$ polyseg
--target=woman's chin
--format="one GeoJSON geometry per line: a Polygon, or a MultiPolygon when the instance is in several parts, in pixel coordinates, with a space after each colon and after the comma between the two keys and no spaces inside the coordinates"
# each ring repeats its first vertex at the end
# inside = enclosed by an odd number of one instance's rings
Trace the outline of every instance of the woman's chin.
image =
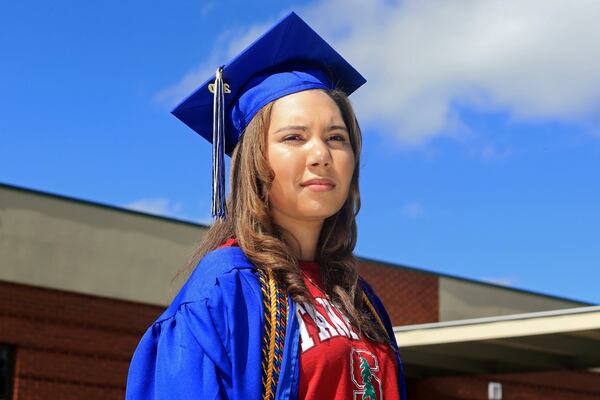
{"type": "Polygon", "coordinates": [[[336,214],[339,210],[339,208],[329,207],[321,207],[323,208],[318,208],[303,210],[298,214],[302,215],[303,219],[310,220],[324,220],[336,214]]]}

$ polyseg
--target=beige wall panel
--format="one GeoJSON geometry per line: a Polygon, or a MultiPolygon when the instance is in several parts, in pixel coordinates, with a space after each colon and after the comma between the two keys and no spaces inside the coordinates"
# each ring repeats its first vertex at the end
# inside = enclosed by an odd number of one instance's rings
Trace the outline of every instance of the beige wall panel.
{"type": "Polygon", "coordinates": [[[4,187],[0,187],[0,280],[14,282],[154,304],[167,304],[175,289],[169,283],[178,270],[184,266],[205,229],[199,226],[91,204],[4,187]]]}
{"type": "Polygon", "coordinates": [[[497,286],[445,277],[440,277],[439,285],[440,313],[440,321],[446,321],[504,315],[578,307],[587,304],[583,303],[514,290],[497,286]]]}
{"type": "MultiPolygon", "coordinates": [[[[159,305],[167,305],[182,281],[171,282],[177,271],[184,267],[206,229],[202,226],[31,191],[0,185],[0,280],[159,305]]],[[[587,304],[448,277],[440,276],[439,281],[439,305],[440,321],[452,320],[575,307],[587,304]]]]}

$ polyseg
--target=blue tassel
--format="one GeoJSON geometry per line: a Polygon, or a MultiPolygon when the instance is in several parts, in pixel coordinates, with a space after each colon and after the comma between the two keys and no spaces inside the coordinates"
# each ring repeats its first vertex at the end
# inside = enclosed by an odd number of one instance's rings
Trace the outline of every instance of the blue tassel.
{"type": "Polygon", "coordinates": [[[223,71],[223,66],[217,68],[215,82],[213,88],[214,97],[213,106],[212,170],[212,202],[211,209],[213,218],[224,220],[226,216],[225,179],[224,151],[225,139],[225,116],[224,85],[222,73],[223,71]]]}

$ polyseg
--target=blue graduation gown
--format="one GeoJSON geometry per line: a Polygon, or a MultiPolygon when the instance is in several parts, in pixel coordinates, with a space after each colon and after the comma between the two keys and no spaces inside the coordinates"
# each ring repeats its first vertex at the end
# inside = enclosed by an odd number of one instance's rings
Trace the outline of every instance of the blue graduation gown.
{"type": "MultiPolygon", "coordinates": [[[[264,325],[262,298],[260,284],[251,264],[240,248],[234,246],[215,250],[205,255],[169,307],[148,329],[142,338],[134,354],[129,371],[126,393],[126,400],[201,399],[261,399],[261,348],[264,325]]],[[[297,320],[295,303],[290,300],[282,365],[276,395],[276,399],[297,399],[299,376],[299,325],[297,320]]],[[[389,319],[381,303],[369,286],[365,284],[365,291],[380,315],[390,335],[394,338],[389,319]]],[[[402,367],[398,356],[399,374],[398,379],[403,399],[406,400],[402,367]]]]}

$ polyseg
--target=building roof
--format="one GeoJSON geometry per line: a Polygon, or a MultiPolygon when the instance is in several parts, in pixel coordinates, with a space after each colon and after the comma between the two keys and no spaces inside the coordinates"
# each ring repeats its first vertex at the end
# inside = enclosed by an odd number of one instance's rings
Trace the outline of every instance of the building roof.
{"type": "Polygon", "coordinates": [[[416,377],[534,371],[586,369],[593,370],[600,367],[600,306],[590,306],[561,310],[530,313],[404,326],[393,328],[399,345],[408,376],[416,377]]]}
{"type": "MultiPolygon", "coordinates": [[[[200,235],[208,229],[207,225],[132,210],[100,203],[7,184],[0,182],[0,191],[5,191],[6,195],[10,193],[19,194],[30,199],[38,198],[40,202],[24,204],[23,200],[18,200],[20,207],[35,209],[36,212],[43,208],[43,214],[49,214],[44,201],[63,204],[63,210],[59,214],[63,217],[68,216],[79,221],[82,215],[97,215],[97,219],[102,221],[102,225],[106,225],[108,220],[116,220],[128,221],[127,223],[113,222],[120,225],[117,230],[122,232],[123,230],[130,231],[131,221],[135,220],[153,227],[142,229],[145,236],[156,234],[157,226],[163,227],[179,225],[186,233],[178,232],[179,237],[189,242],[189,236],[198,239],[200,235]],[[66,210],[81,209],[77,212],[66,210]]],[[[395,263],[391,263],[359,256],[359,261],[387,267],[404,269],[439,277],[448,281],[462,282],[485,288],[496,289],[517,294],[527,294],[537,297],[565,303],[552,308],[561,308],[582,305],[591,305],[591,303],[540,292],[510,287],[429,270],[395,263]]],[[[133,293],[117,293],[118,298],[161,304],[167,302],[166,297],[162,295],[140,295],[133,293]]],[[[191,252],[191,249],[177,247],[177,250],[172,250],[169,254],[181,254],[182,260],[175,258],[173,263],[180,267],[191,252]]],[[[167,261],[162,261],[164,270],[157,279],[157,283],[168,281],[173,272],[169,268],[167,261]]],[[[46,286],[43,282],[31,281],[29,276],[16,280],[8,276],[0,275],[0,279],[46,286]]],[[[107,293],[103,290],[90,290],[84,291],[89,294],[106,295],[115,295],[115,293],[107,293]]],[[[59,289],[74,290],[74,287],[62,285],[63,279],[56,285],[49,285],[59,289]]],[[[117,242],[126,245],[122,238],[112,235],[113,239],[117,242]]],[[[147,292],[157,293],[156,289],[149,285],[147,292]]],[[[37,224],[47,224],[47,221],[36,221],[37,224]]],[[[140,243],[136,246],[132,244],[127,247],[142,247],[140,243]]],[[[5,198],[0,205],[7,206],[5,198]]],[[[149,276],[147,270],[143,276],[149,276]]],[[[80,240],[86,239],[84,234],[80,240]]],[[[131,287],[128,291],[136,291],[131,287]]],[[[75,286],[81,288],[81,283],[75,286]]],[[[131,237],[130,232],[125,232],[131,237]]],[[[81,236],[80,230],[77,236],[81,236]]],[[[148,244],[150,249],[153,245],[148,244]]],[[[94,243],[95,248],[99,247],[94,243]]],[[[12,202],[9,206],[13,207],[12,202]]]]}

